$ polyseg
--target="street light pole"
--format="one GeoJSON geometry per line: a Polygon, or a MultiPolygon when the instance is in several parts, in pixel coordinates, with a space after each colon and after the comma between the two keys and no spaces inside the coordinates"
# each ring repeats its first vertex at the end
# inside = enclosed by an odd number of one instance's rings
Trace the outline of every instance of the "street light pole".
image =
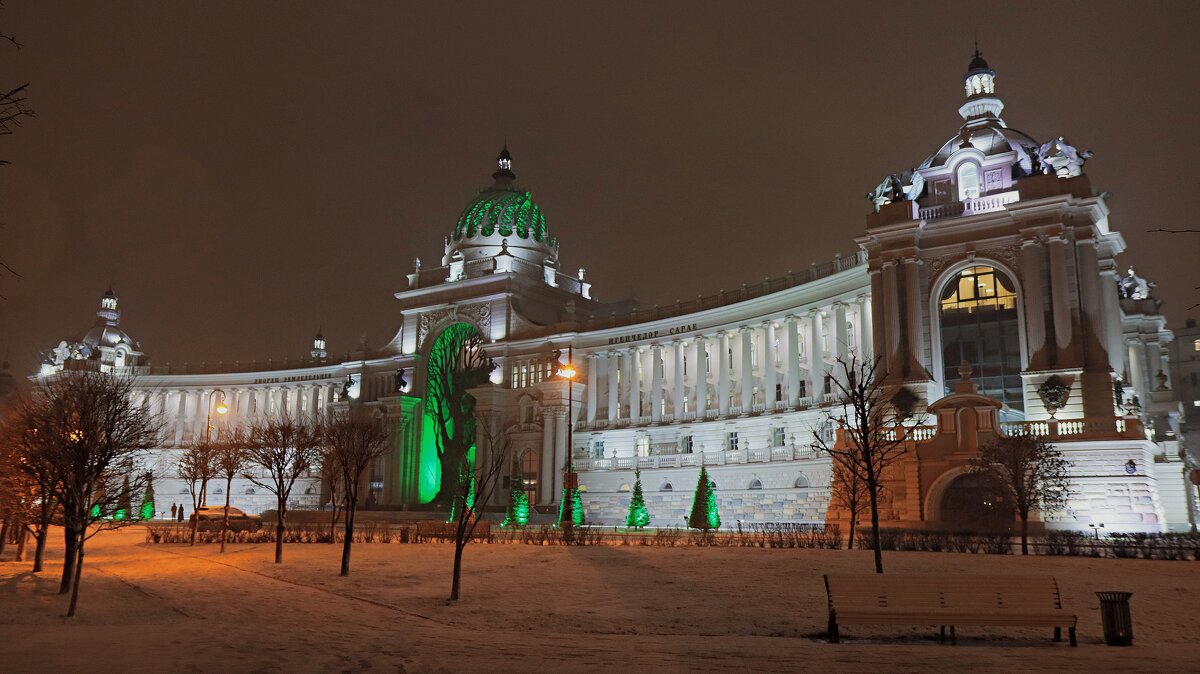
{"type": "MultiPolygon", "coordinates": [[[[214,407],[212,395],[210,398],[207,413],[205,447],[209,448],[211,444],[212,416],[212,412],[214,407]]],[[[215,407],[218,415],[224,415],[228,413],[229,409],[225,402],[226,395],[224,391],[220,389],[215,389],[212,393],[213,396],[219,393],[220,397],[216,402],[215,407]]],[[[206,505],[206,489],[207,485],[206,482],[200,496],[200,505],[206,505]]]]}
{"type": "Polygon", "coordinates": [[[567,429],[566,450],[567,456],[564,471],[564,487],[561,522],[566,540],[570,543],[573,538],[574,516],[574,496],[576,492],[575,475],[573,468],[573,381],[577,373],[573,366],[573,346],[568,346],[568,358],[566,366],[559,369],[558,375],[567,381],[568,389],[567,429]]]}

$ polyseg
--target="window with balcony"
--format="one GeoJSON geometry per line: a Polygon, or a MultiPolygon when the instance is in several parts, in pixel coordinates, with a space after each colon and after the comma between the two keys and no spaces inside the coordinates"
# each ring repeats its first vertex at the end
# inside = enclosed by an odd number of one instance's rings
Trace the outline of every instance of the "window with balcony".
{"type": "Polygon", "coordinates": [[[786,445],[785,429],[781,427],[776,427],[772,429],[772,447],[782,447],[786,445]]]}

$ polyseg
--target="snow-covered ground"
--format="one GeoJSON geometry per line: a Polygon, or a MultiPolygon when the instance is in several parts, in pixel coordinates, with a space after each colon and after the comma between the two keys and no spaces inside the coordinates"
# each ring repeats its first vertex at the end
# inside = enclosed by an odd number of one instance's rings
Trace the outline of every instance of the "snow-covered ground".
{"type": "Polygon", "coordinates": [[[237,545],[221,556],[215,546],[146,545],[141,527],[100,535],[90,543],[78,617],[64,620],[66,598],[56,595],[61,538],[54,539],[47,572],[36,577],[7,550],[0,569],[0,672],[86,672],[531,671],[553,672],[621,667],[630,672],[658,670],[990,671],[1053,670],[1200,671],[1200,564],[1193,562],[997,556],[911,552],[884,553],[887,570],[910,573],[1047,573],[1057,575],[1067,606],[1080,614],[1080,647],[1050,642],[1049,630],[962,629],[958,647],[939,644],[932,629],[844,628],[845,644],[825,643],[826,604],[822,572],[870,572],[870,553],[853,551],[626,547],[537,547],[521,545],[471,545],[466,552],[462,602],[447,607],[452,545],[356,545],[350,578],[337,577],[340,545],[286,545],[284,566],[272,565],[272,545],[237,545]],[[1123,650],[1102,645],[1096,590],[1131,590],[1136,644],[1123,650]]]}

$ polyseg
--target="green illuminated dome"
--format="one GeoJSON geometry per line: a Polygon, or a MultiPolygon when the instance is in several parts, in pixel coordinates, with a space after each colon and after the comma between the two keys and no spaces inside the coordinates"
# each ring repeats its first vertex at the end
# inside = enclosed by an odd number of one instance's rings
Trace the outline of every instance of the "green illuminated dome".
{"type": "Polygon", "coordinates": [[[504,254],[537,265],[556,265],[557,241],[547,233],[545,217],[541,209],[532,199],[531,193],[516,185],[511,156],[505,146],[497,158],[497,170],[493,173],[494,183],[474,196],[462,211],[456,223],[453,235],[448,238],[444,264],[460,261],[467,263],[504,254]]]}

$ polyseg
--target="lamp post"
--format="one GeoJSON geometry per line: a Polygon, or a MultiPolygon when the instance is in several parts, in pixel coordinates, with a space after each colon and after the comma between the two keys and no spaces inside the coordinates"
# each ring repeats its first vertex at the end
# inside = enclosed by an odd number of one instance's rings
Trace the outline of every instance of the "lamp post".
{"type": "Polygon", "coordinates": [[[568,389],[567,429],[566,450],[567,455],[564,470],[564,490],[561,522],[568,542],[573,538],[574,514],[575,474],[573,470],[573,381],[577,373],[573,366],[573,347],[569,345],[567,364],[558,370],[558,375],[567,381],[568,389]]]}
{"type": "MultiPolygon", "coordinates": [[[[226,393],[220,389],[215,389],[213,392],[214,395],[219,393],[220,397],[217,401],[215,407],[218,414],[223,416],[228,413],[229,409],[225,402],[226,393]]],[[[211,423],[212,417],[212,413],[214,406],[210,397],[210,403],[208,407],[206,429],[206,444],[211,443],[211,433],[212,427],[211,423]]]]}

